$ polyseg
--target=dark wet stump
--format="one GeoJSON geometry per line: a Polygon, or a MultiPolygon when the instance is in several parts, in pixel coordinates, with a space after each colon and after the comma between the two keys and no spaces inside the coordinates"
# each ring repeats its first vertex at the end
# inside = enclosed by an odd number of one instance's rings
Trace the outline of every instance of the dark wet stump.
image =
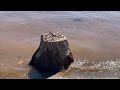
{"type": "Polygon", "coordinates": [[[38,48],[34,54],[33,53],[32,59],[29,64],[29,65],[33,67],[37,70],[42,74],[44,73],[46,75],[42,75],[47,77],[43,77],[45,78],[49,77],[64,69],[65,69],[65,70],[69,68],[70,64],[74,61],[73,58],[73,56],[69,48],[69,45],[65,36],[60,34],[61,33],[46,33],[42,35],[41,36],[41,40],[39,48],[38,48]]]}

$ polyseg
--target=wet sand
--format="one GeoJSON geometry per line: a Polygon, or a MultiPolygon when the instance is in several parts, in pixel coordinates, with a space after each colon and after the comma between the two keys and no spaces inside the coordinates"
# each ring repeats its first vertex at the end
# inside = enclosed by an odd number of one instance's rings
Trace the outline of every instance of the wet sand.
{"type": "MultiPolygon", "coordinates": [[[[119,65],[118,63],[117,70],[117,76],[114,70],[108,70],[106,69],[102,71],[97,69],[92,70],[88,69],[92,66],[101,62],[105,62],[109,61],[114,62],[119,61],[120,57],[120,28],[119,21],[113,18],[114,19],[107,19],[96,17],[92,19],[87,18],[83,17],[71,18],[72,17],[67,18],[62,14],[60,13],[66,13],[68,12],[49,12],[52,18],[51,19],[49,15],[46,19],[45,15],[48,13],[44,12],[43,13],[45,18],[41,18],[35,17],[29,18],[26,16],[19,18],[22,17],[18,15],[26,14],[28,12],[10,12],[5,14],[4,18],[1,19],[0,24],[0,78],[11,78],[15,79],[16,78],[21,78],[19,79],[25,78],[27,79],[33,77],[29,76],[30,70],[31,69],[28,65],[34,52],[35,52],[38,47],[40,43],[40,36],[42,33],[49,32],[59,32],[63,34],[67,37],[70,47],[75,59],[75,63],[81,61],[81,63],[85,60],[89,62],[87,63],[82,64],[83,66],[79,67],[81,64],[78,64],[77,68],[76,65],[72,64],[69,70],[61,72],[48,78],[51,78],[81,78],[119,78],[119,65]],[[54,16],[54,13],[58,13],[59,15],[58,16],[54,16]],[[9,20],[5,19],[9,17],[9,20]],[[85,67],[84,70],[81,67],[85,67]],[[78,68],[77,71],[75,70],[78,68]],[[8,16],[11,15],[11,17],[8,16]],[[97,70],[98,72],[95,71],[97,70]]],[[[35,12],[29,12],[28,14],[32,16],[36,15],[35,12]]],[[[33,70],[33,76],[35,75],[34,71],[33,70]]],[[[2,15],[1,12],[0,15],[2,15]]],[[[117,18],[120,19],[120,17],[117,18]]]]}

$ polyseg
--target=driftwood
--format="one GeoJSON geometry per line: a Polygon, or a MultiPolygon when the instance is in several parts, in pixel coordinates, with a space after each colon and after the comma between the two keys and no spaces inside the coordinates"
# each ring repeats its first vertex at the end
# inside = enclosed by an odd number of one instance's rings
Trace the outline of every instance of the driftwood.
{"type": "Polygon", "coordinates": [[[69,48],[69,45],[65,36],[60,34],[61,33],[46,33],[41,35],[41,40],[39,48],[38,48],[34,54],[33,53],[32,59],[29,64],[29,65],[34,67],[39,70],[45,70],[49,71],[53,70],[51,71],[56,70],[67,69],[69,66],[74,60],[73,61],[73,56],[69,48]]]}

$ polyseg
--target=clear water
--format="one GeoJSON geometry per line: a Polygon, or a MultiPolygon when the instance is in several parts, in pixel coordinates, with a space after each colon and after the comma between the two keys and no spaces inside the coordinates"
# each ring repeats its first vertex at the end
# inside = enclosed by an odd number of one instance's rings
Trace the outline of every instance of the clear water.
{"type": "Polygon", "coordinates": [[[68,39],[68,40],[70,47],[75,59],[75,62],[73,63],[68,71],[73,73],[72,76],[79,78],[119,78],[119,73],[120,45],[120,12],[118,11],[0,11],[0,63],[1,71],[0,78],[27,78],[27,76],[23,77],[25,73],[28,73],[30,68],[26,65],[28,64],[30,60],[32,55],[38,47],[40,42],[40,35],[43,33],[52,31],[53,32],[59,32],[65,35],[68,39]],[[21,62],[23,64],[18,64],[21,62]],[[88,61],[83,61],[86,60],[88,61]],[[99,71],[101,72],[96,72],[99,71]]]}

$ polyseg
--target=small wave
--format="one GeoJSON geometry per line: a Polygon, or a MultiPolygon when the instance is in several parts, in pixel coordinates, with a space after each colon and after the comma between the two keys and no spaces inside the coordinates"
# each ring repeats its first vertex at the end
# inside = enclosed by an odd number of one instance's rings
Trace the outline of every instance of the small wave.
{"type": "Polygon", "coordinates": [[[115,61],[111,60],[110,61],[105,61],[105,62],[98,62],[98,63],[97,62],[96,63],[95,62],[90,62],[89,60],[82,60],[82,61],[78,60],[74,62],[73,64],[71,64],[70,68],[80,68],[80,69],[88,69],[89,68],[89,69],[109,70],[112,71],[112,70],[120,70],[120,59],[115,60],[115,61]],[[86,64],[87,64],[87,65],[86,64]],[[89,65],[88,64],[89,64],[89,65]],[[90,65],[91,64],[91,65],[90,65]],[[88,65],[88,66],[87,66],[88,65]]]}

